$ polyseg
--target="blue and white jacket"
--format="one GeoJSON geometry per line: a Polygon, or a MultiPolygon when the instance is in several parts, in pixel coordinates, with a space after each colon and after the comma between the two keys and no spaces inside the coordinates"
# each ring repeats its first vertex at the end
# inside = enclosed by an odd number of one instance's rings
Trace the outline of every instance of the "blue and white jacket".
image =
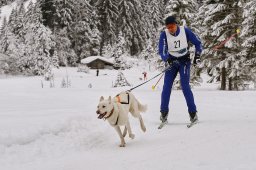
{"type": "MultiPolygon", "coordinates": [[[[165,31],[162,31],[160,35],[159,44],[159,54],[161,57],[163,61],[167,61],[168,57],[172,58],[170,59],[174,59],[177,58],[173,56],[168,53],[168,50],[167,39],[165,31]]],[[[195,53],[199,55],[200,55],[202,51],[202,47],[200,39],[188,28],[187,27],[183,27],[185,28],[186,37],[188,42],[190,42],[194,45],[195,45],[196,52],[195,53]]],[[[180,27],[178,26],[177,30],[174,36],[177,35],[175,36],[179,35],[180,31],[180,27]]]]}

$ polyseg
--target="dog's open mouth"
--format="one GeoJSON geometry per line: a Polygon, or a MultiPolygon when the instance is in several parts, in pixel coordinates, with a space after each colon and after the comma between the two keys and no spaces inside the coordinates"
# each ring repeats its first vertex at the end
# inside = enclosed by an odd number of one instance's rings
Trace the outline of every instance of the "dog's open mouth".
{"type": "Polygon", "coordinates": [[[102,114],[99,114],[98,119],[101,119],[108,113],[106,112],[102,114]]]}

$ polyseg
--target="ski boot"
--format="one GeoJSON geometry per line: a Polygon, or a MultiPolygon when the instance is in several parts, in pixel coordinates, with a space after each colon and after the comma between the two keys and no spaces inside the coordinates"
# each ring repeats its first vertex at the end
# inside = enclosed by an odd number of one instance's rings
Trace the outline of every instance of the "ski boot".
{"type": "Polygon", "coordinates": [[[191,123],[186,126],[189,128],[198,123],[199,119],[198,121],[198,117],[196,113],[191,113],[190,115],[194,115],[193,119],[192,116],[190,116],[190,121],[191,123]]]}
{"type": "Polygon", "coordinates": [[[167,116],[168,118],[168,113],[162,112],[161,111],[160,120],[161,122],[158,128],[159,129],[160,129],[165,125],[168,123],[167,116]]]}

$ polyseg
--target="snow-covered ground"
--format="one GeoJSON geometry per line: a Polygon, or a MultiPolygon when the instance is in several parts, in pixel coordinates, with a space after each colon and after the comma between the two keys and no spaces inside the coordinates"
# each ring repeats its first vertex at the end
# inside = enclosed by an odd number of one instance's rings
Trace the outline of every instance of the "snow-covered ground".
{"type": "MultiPolygon", "coordinates": [[[[119,139],[115,130],[105,121],[97,119],[96,108],[100,96],[113,96],[130,87],[116,88],[111,87],[117,77],[117,70],[100,70],[100,76],[96,77],[96,71],[92,70],[89,74],[78,73],[76,68],[62,68],[55,71],[55,88],[50,88],[49,82],[43,81],[45,88],[41,87],[41,77],[0,77],[0,170],[97,170],[101,169],[112,170],[168,170],[256,170],[256,91],[217,91],[215,86],[204,83],[199,87],[193,89],[196,103],[198,107],[200,123],[189,130],[185,125],[190,121],[182,91],[174,90],[171,97],[171,112],[169,116],[169,124],[161,130],[156,129],[159,123],[159,110],[162,81],[160,81],[159,86],[153,91],[151,87],[156,83],[156,79],[134,90],[135,96],[144,104],[148,104],[148,111],[142,114],[147,130],[144,134],[140,129],[138,120],[130,116],[131,126],[136,136],[134,141],[126,137],[126,148],[118,147],[119,139]],[[61,82],[68,72],[71,83],[71,88],[61,88],[61,82]],[[91,82],[92,88],[87,87],[91,82]]],[[[136,68],[123,71],[128,81],[134,85],[141,83],[143,69],[136,68]]],[[[148,77],[153,77],[158,72],[148,72],[148,77]]]]}

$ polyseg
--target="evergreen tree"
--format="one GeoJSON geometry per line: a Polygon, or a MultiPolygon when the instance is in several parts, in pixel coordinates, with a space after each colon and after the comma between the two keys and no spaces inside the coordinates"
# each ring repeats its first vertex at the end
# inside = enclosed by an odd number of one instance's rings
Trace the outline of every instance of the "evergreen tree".
{"type": "Polygon", "coordinates": [[[129,47],[129,52],[132,56],[133,55],[140,53],[146,45],[145,43],[145,39],[147,39],[147,34],[145,30],[145,24],[142,20],[143,16],[143,12],[142,8],[141,1],[137,0],[120,0],[118,7],[120,12],[118,20],[118,31],[122,31],[125,39],[126,41],[127,47],[129,47]]]}
{"type": "Polygon", "coordinates": [[[57,53],[59,64],[61,66],[76,65],[76,61],[77,57],[74,51],[71,47],[71,42],[69,38],[67,36],[67,28],[64,28],[56,32],[55,39],[54,41],[56,42],[55,48],[55,52],[57,53]]]}
{"type": "Polygon", "coordinates": [[[243,10],[243,17],[244,21],[242,22],[243,26],[241,32],[241,36],[242,40],[241,44],[243,48],[243,49],[239,54],[240,58],[244,60],[242,61],[245,62],[244,67],[242,68],[246,73],[247,76],[244,76],[244,79],[248,81],[253,81],[256,87],[256,38],[256,1],[252,0],[246,1],[248,3],[244,4],[242,2],[243,10]]]}
{"type": "Polygon", "coordinates": [[[102,52],[102,56],[108,58],[115,56],[113,54],[113,50],[112,52],[113,49],[111,45],[109,44],[108,44],[104,46],[102,52]]]}
{"type": "Polygon", "coordinates": [[[13,8],[9,17],[8,23],[9,27],[11,29],[11,33],[12,31],[14,34],[16,26],[17,14],[17,9],[15,8],[13,8]]]}
{"type": "Polygon", "coordinates": [[[24,37],[24,20],[25,10],[24,3],[22,2],[19,7],[17,11],[17,17],[15,25],[14,34],[15,34],[19,37],[17,38],[20,38],[24,37]]]}
{"type": "Polygon", "coordinates": [[[0,41],[0,50],[3,54],[4,53],[7,51],[8,43],[8,39],[7,34],[8,36],[8,31],[10,32],[9,28],[8,27],[6,17],[4,17],[3,20],[3,22],[1,26],[0,41]]]}
{"type": "Polygon", "coordinates": [[[229,40],[224,43],[223,42],[231,37],[239,27],[239,23],[241,22],[241,7],[239,7],[238,1],[233,2],[231,1],[224,1],[226,0],[218,1],[209,0],[204,2],[204,5],[200,8],[201,12],[199,13],[205,13],[206,17],[203,22],[205,32],[202,36],[204,40],[206,49],[207,56],[205,56],[205,59],[209,59],[210,63],[208,66],[211,66],[209,72],[220,78],[221,82],[221,90],[225,90],[227,88],[230,90],[236,88],[239,83],[237,80],[239,80],[237,72],[238,68],[237,67],[241,62],[236,54],[241,50],[238,43],[237,39],[234,38],[229,40]],[[224,45],[217,46],[222,43],[224,45]],[[218,72],[213,74],[213,71],[218,72]]]}
{"type": "Polygon", "coordinates": [[[194,19],[196,15],[198,8],[198,3],[195,1],[197,0],[170,0],[166,8],[166,16],[173,15],[171,16],[176,16],[176,19],[181,22],[182,22],[181,25],[185,25],[190,26],[194,21],[194,19]]]}
{"type": "Polygon", "coordinates": [[[57,22],[60,21],[60,17],[62,16],[58,15],[57,14],[57,8],[56,8],[58,0],[37,0],[39,1],[42,13],[43,24],[46,26],[48,26],[50,29],[55,30],[57,25],[57,22]]]}
{"type": "Polygon", "coordinates": [[[72,28],[70,34],[71,39],[73,43],[74,49],[79,57],[78,56],[78,60],[80,63],[80,59],[93,55],[97,55],[99,54],[100,42],[100,35],[99,31],[97,27],[97,18],[95,15],[95,9],[86,1],[82,0],[81,2],[77,1],[78,2],[74,5],[79,12],[75,12],[75,20],[72,25],[72,28]]]}
{"type": "Polygon", "coordinates": [[[118,68],[123,69],[130,68],[130,67],[127,63],[125,58],[126,58],[128,54],[127,53],[125,46],[126,45],[125,40],[121,32],[118,34],[118,38],[115,45],[114,46],[113,50],[114,62],[114,67],[118,69],[118,68]]]}
{"type": "Polygon", "coordinates": [[[149,39],[150,40],[153,48],[155,48],[157,45],[157,41],[159,34],[159,29],[162,25],[161,20],[163,20],[164,16],[164,14],[165,13],[161,12],[161,6],[163,2],[164,1],[152,0],[144,0],[144,3],[142,3],[143,17],[141,18],[143,26],[142,24],[142,26],[147,35],[147,42],[144,47],[148,48],[147,47],[149,39]]]}
{"type": "Polygon", "coordinates": [[[25,48],[25,55],[20,59],[24,62],[21,62],[24,69],[24,72],[26,72],[30,74],[42,75],[49,71],[52,67],[57,66],[58,66],[58,60],[56,55],[50,53],[50,51],[55,45],[54,41],[53,43],[53,38],[54,38],[50,29],[45,27],[42,23],[42,18],[40,6],[40,2],[37,2],[35,5],[31,4],[29,6],[29,10],[26,14],[24,20],[26,21],[25,24],[25,30],[26,34],[24,35],[25,45],[28,48],[25,48]]]}
{"type": "Polygon", "coordinates": [[[56,4],[56,11],[58,18],[56,18],[58,25],[61,28],[67,27],[69,30],[71,25],[74,20],[74,15],[73,15],[77,9],[75,9],[74,5],[75,1],[71,0],[57,0],[53,3],[56,4]]]}
{"type": "Polygon", "coordinates": [[[124,75],[121,71],[119,71],[117,77],[117,78],[114,84],[114,87],[120,87],[127,86],[131,86],[131,85],[127,80],[124,75]]]}
{"type": "Polygon", "coordinates": [[[96,6],[99,19],[98,27],[100,32],[101,32],[100,54],[101,55],[102,55],[102,51],[104,46],[108,44],[109,44],[113,45],[117,37],[116,38],[117,29],[116,31],[117,23],[117,19],[119,14],[117,2],[119,2],[116,0],[98,0],[96,4],[94,5],[96,6]]]}

